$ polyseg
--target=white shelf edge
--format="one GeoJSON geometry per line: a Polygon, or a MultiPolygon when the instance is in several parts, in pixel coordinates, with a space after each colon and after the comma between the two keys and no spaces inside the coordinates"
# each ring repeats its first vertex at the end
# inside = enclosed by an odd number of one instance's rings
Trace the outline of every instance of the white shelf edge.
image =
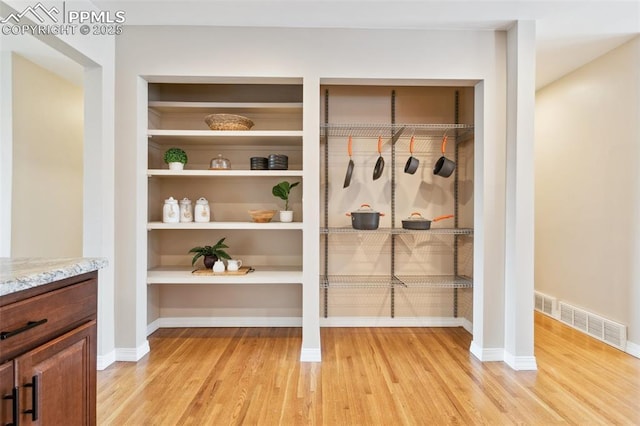
{"type": "Polygon", "coordinates": [[[223,284],[262,285],[285,284],[302,284],[302,278],[303,276],[301,267],[291,267],[283,266],[279,267],[269,266],[253,266],[256,270],[245,275],[225,275],[205,276],[192,274],[193,267],[164,267],[152,268],[147,271],[147,284],[173,284],[182,285],[197,284],[212,285],[223,284]]]}
{"type": "Polygon", "coordinates": [[[187,109],[200,108],[205,108],[244,109],[303,109],[303,102],[199,102],[177,101],[149,101],[148,106],[152,108],[183,108],[187,109]]]}
{"type": "Polygon", "coordinates": [[[211,229],[266,230],[302,230],[303,226],[303,222],[294,222],[288,223],[278,222],[258,223],[246,221],[247,222],[220,222],[216,221],[208,222],[169,223],[152,221],[147,223],[147,230],[163,230],[173,229],[177,230],[200,229],[211,229]]]}
{"type": "Polygon", "coordinates": [[[148,136],[169,137],[246,137],[253,137],[257,138],[264,137],[303,137],[303,130],[248,130],[244,131],[224,130],[184,130],[162,129],[148,129],[147,132],[148,136]]]}
{"type": "Polygon", "coordinates": [[[149,177],[154,176],[188,177],[242,177],[271,176],[290,176],[303,177],[303,170],[183,170],[179,171],[166,169],[148,169],[147,174],[149,177]]]}

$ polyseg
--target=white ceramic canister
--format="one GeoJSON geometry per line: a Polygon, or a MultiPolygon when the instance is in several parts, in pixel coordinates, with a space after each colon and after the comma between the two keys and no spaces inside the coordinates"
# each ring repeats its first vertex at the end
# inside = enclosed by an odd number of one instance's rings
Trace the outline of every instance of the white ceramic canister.
{"type": "Polygon", "coordinates": [[[193,213],[191,200],[186,197],[179,201],[180,209],[180,222],[192,222],[193,220],[193,213]]]}
{"type": "Polygon", "coordinates": [[[172,197],[164,201],[163,212],[163,223],[178,223],[180,218],[179,208],[177,200],[172,197]]]}
{"type": "Polygon", "coordinates": [[[206,198],[202,197],[196,201],[195,211],[194,214],[195,222],[210,222],[210,207],[208,202],[206,198]]]}

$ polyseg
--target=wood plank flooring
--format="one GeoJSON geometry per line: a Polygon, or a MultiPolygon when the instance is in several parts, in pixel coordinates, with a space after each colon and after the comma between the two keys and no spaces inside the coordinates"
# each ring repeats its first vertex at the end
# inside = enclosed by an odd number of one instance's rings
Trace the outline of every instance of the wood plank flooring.
{"type": "Polygon", "coordinates": [[[119,362],[98,373],[98,425],[409,425],[474,424],[504,425],[513,424],[541,425],[564,424],[587,425],[605,424],[640,425],[640,360],[592,339],[552,319],[535,313],[535,353],[538,364],[537,372],[515,372],[501,362],[481,363],[468,352],[471,335],[459,328],[322,328],[322,363],[299,363],[301,329],[294,328],[162,329],[150,336],[151,353],[136,364],[119,362]]]}

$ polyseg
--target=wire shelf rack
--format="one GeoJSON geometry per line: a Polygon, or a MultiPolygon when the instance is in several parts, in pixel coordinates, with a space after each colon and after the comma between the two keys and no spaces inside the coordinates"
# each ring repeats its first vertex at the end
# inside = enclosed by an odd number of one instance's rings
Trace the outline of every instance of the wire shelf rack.
{"type": "Polygon", "coordinates": [[[402,228],[379,228],[375,230],[360,230],[349,227],[329,227],[320,229],[320,234],[370,234],[403,235],[417,235],[421,236],[436,235],[473,235],[473,228],[434,228],[427,230],[410,230],[402,228]]]}
{"type": "Polygon", "coordinates": [[[397,287],[409,289],[414,288],[472,288],[472,278],[463,276],[443,275],[401,275],[392,277],[388,275],[329,275],[320,277],[321,287],[326,289],[333,288],[386,288],[397,287]]]}
{"type": "Polygon", "coordinates": [[[472,288],[472,278],[470,277],[449,275],[399,275],[395,278],[400,282],[400,287],[409,288],[472,288]]]}
{"type": "Polygon", "coordinates": [[[414,135],[416,139],[429,139],[436,138],[441,139],[445,133],[450,137],[462,138],[474,131],[474,126],[467,124],[402,124],[374,123],[370,124],[360,123],[348,123],[344,124],[332,123],[325,123],[320,125],[320,135],[330,137],[341,137],[366,138],[391,137],[395,140],[401,137],[409,138],[414,135]]]}

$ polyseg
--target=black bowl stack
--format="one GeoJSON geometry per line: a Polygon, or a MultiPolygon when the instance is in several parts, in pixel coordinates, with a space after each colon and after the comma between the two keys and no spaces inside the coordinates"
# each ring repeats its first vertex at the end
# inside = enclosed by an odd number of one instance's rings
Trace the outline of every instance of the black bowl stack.
{"type": "Polygon", "coordinates": [[[250,160],[250,166],[251,170],[268,170],[268,159],[264,157],[251,157],[250,160]]]}
{"type": "Polygon", "coordinates": [[[288,170],[288,157],[285,155],[275,154],[271,154],[268,158],[268,166],[269,170],[288,170]]]}

